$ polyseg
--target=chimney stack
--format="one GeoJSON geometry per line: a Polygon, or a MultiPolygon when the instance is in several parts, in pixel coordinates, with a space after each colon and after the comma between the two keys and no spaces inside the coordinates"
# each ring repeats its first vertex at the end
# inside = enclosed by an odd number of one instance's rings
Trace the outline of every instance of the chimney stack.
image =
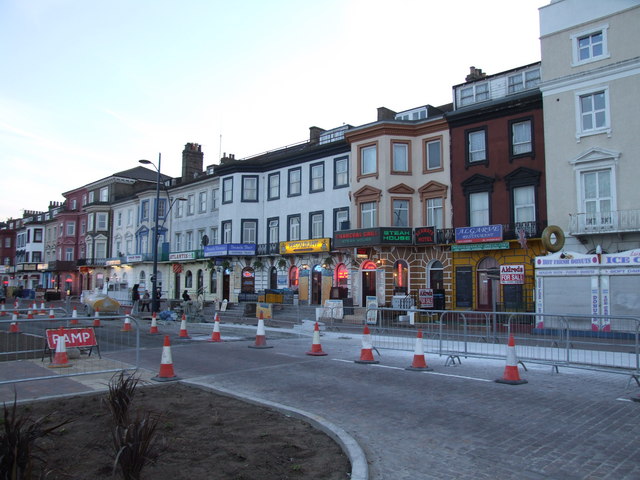
{"type": "Polygon", "coordinates": [[[486,77],[487,75],[486,73],[482,72],[482,69],[477,69],[476,67],[472,66],[471,65],[469,75],[466,76],[465,80],[466,82],[470,82],[482,79],[486,77]]]}
{"type": "Polygon", "coordinates": [[[183,181],[197,177],[203,172],[203,154],[201,150],[201,145],[194,143],[187,143],[182,153],[182,177],[183,181]]]}
{"type": "Polygon", "coordinates": [[[395,112],[385,107],[378,107],[377,112],[378,117],[378,121],[385,121],[394,120],[397,112],[395,112]]]}
{"type": "Polygon", "coordinates": [[[309,140],[311,144],[318,144],[321,134],[325,132],[325,130],[319,127],[313,126],[309,128],[310,134],[309,140]]]}

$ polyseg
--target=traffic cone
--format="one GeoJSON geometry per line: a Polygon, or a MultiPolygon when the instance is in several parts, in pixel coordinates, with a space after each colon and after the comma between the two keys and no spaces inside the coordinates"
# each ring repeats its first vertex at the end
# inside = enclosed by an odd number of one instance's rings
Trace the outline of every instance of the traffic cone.
{"type": "Polygon", "coordinates": [[[503,378],[494,380],[497,382],[514,385],[528,383],[527,380],[520,379],[518,368],[518,362],[515,349],[515,342],[513,334],[510,334],[507,350],[506,364],[503,376],[503,378]]]}
{"type": "Polygon", "coordinates": [[[370,336],[370,332],[367,325],[365,324],[363,332],[362,342],[362,346],[360,359],[355,361],[355,363],[366,364],[376,364],[380,362],[374,359],[372,352],[373,348],[370,336]]]}
{"type": "Polygon", "coordinates": [[[72,325],[78,325],[79,323],[77,317],[77,311],[76,307],[73,307],[72,316],[70,323],[72,325]]]}
{"type": "Polygon", "coordinates": [[[94,314],[93,327],[101,327],[100,317],[99,312],[99,310],[96,310],[94,314]]]}
{"type": "Polygon", "coordinates": [[[163,382],[166,381],[178,380],[178,378],[174,372],[171,352],[170,345],[170,340],[168,335],[165,335],[163,347],[162,352],[160,368],[158,376],[152,377],[152,380],[163,382]]]}
{"type": "Polygon", "coordinates": [[[413,360],[412,365],[406,368],[406,370],[415,371],[429,371],[434,370],[427,366],[424,352],[423,339],[423,335],[421,330],[418,330],[417,335],[414,352],[414,356],[413,360]]]}
{"type": "Polygon", "coordinates": [[[46,310],[45,303],[43,302],[41,302],[40,310],[40,314],[42,315],[46,315],[46,310]]]}
{"type": "Polygon", "coordinates": [[[17,321],[17,317],[15,313],[14,314],[12,318],[13,321],[10,324],[9,334],[10,333],[19,333],[19,325],[17,321]]]}
{"type": "Polygon", "coordinates": [[[217,313],[216,312],[214,319],[214,325],[212,335],[210,340],[208,341],[213,342],[222,342],[221,336],[220,333],[219,318],[217,313]]]}
{"type": "Polygon", "coordinates": [[[5,316],[6,314],[5,308],[5,304],[3,302],[0,307],[0,316],[5,316]]]}
{"type": "Polygon", "coordinates": [[[55,318],[54,308],[50,308],[49,313],[49,318],[51,319],[55,318]]]}
{"type": "Polygon", "coordinates": [[[31,319],[35,318],[33,316],[33,312],[30,308],[27,313],[27,319],[31,319]]]}
{"type": "Polygon", "coordinates": [[[53,360],[48,366],[51,368],[63,368],[73,366],[69,363],[66,348],[66,342],[63,329],[61,328],[58,335],[56,343],[56,348],[53,360]]]}
{"type": "Polygon", "coordinates": [[[249,348],[261,349],[270,348],[274,347],[267,345],[266,340],[265,330],[264,323],[263,314],[264,313],[260,312],[260,316],[258,322],[256,338],[254,345],[249,345],[249,348]]]}
{"type": "Polygon", "coordinates": [[[131,324],[130,320],[128,316],[125,316],[123,327],[122,326],[121,332],[131,332],[132,330],[131,324]]]}
{"type": "Polygon", "coordinates": [[[152,334],[158,334],[160,333],[157,326],[156,312],[153,312],[152,315],[151,325],[149,333],[152,334]]]}
{"type": "Polygon", "coordinates": [[[191,338],[188,333],[187,331],[186,322],[186,316],[184,313],[182,316],[180,328],[179,337],[181,339],[189,339],[191,338]]]}
{"type": "Polygon", "coordinates": [[[38,312],[38,310],[36,302],[34,301],[32,305],[32,308],[33,314],[37,314],[38,312]]]}
{"type": "Polygon", "coordinates": [[[327,353],[323,352],[320,342],[320,335],[318,322],[315,322],[313,337],[311,350],[305,353],[308,355],[315,356],[327,356],[327,353]]]}

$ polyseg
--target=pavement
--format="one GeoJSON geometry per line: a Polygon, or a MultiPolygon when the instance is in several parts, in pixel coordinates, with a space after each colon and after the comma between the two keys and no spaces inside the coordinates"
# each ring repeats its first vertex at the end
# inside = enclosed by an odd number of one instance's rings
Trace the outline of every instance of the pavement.
{"type": "MultiPolygon", "coordinates": [[[[207,343],[213,324],[188,324],[192,340],[178,340],[179,322],[160,326],[161,332],[170,334],[174,369],[184,382],[275,408],[306,419],[338,440],[353,463],[353,479],[397,480],[434,479],[596,479],[635,480],[640,478],[640,403],[630,399],[640,397],[640,387],[626,375],[562,368],[556,373],[547,365],[526,364],[527,372],[520,366],[520,376],[529,382],[522,385],[507,385],[494,382],[504,374],[504,361],[464,358],[458,364],[445,366],[446,358],[426,354],[430,372],[407,371],[414,353],[384,349],[374,353],[378,364],[365,365],[353,363],[360,357],[361,335],[341,332],[322,332],[321,345],[327,356],[306,356],[311,347],[311,329],[266,329],[268,349],[250,349],[256,327],[221,324],[222,343],[207,343]]],[[[109,375],[72,377],[15,384],[22,399],[93,392],[105,389],[109,375]]],[[[161,353],[161,341],[157,347],[140,350],[139,374],[144,381],[157,374],[161,353]]],[[[13,400],[13,390],[3,385],[0,392],[1,401],[13,400]]],[[[119,352],[114,360],[132,364],[132,352],[119,352]]]]}

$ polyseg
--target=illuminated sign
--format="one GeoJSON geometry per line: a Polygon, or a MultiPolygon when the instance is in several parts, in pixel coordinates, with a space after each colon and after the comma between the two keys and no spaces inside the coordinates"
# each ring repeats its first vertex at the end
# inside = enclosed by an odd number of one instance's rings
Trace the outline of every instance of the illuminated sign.
{"type": "Polygon", "coordinates": [[[386,244],[412,244],[413,242],[412,229],[408,228],[381,228],[381,243],[386,244]]]}
{"type": "Polygon", "coordinates": [[[416,244],[436,244],[436,231],[435,227],[422,227],[414,229],[415,241],[416,244]]]}
{"type": "Polygon", "coordinates": [[[307,253],[330,252],[330,238],[320,238],[322,239],[317,239],[294,241],[280,242],[280,254],[292,254],[307,253]]]}
{"type": "Polygon", "coordinates": [[[143,258],[143,256],[139,254],[135,254],[137,255],[127,255],[126,258],[126,262],[129,263],[142,262],[143,258]]]}
{"type": "Polygon", "coordinates": [[[112,260],[107,260],[105,263],[105,265],[110,266],[117,266],[121,264],[121,260],[119,259],[114,259],[112,260]]]}
{"type": "Polygon", "coordinates": [[[380,244],[380,228],[371,228],[369,229],[363,229],[340,231],[334,232],[333,243],[334,248],[343,247],[353,247],[369,245],[376,245],[380,244]]]}

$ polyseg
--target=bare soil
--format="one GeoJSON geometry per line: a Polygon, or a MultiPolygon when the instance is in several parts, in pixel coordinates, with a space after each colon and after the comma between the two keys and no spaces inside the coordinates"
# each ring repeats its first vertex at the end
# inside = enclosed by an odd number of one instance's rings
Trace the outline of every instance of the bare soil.
{"type": "MultiPolygon", "coordinates": [[[[158,441],[153,461],[144,467],[142,479],[156,480],[201,479],[271,480],[296,479],[344,480],[349,478],[350,462],[341,449],[331,438],[302,421],[262,407],[179,383],[174,382],[148,386],[137,386],[131,412],[155,412],[161,415],[156,434],[158,441]]],[[[51,413],[45,425],[52,425],[68,418],[74,420],[54,434],[39,441],[40,455],[46,463],[38,468],[48,472],[47,480],[92,479],[113,478],[114,454],[111,432],[113,422],[104,400],[106,393],[73,397],[21,405],[18,409],[35,419],[51,413]]]]}

